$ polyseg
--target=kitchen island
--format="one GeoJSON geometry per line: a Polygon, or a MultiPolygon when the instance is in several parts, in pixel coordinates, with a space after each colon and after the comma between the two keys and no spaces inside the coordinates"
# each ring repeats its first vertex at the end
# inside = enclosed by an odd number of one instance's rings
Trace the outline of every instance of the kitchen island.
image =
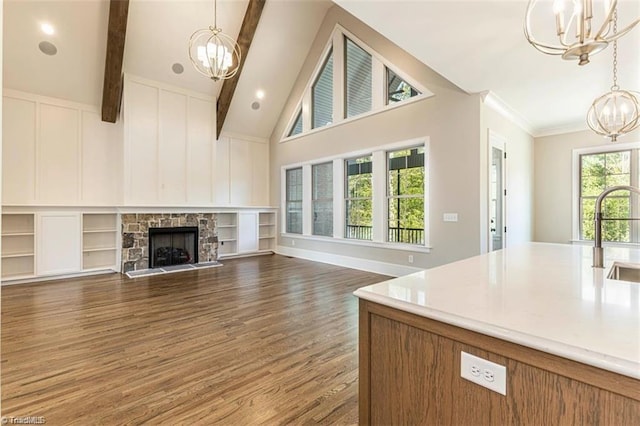
{"type": "Polygon", "coordinates": [[[360,299],[360,424],[640,424],[640,284],[606,278],[613,262],[640,263],[640,250],[632,248],[606,248],[604,269],[592,268],[591,246],[532,243],[475,257],[359,289],[355,293],[360,299]],[[506,395],[494,392],[460,377],[462,350],[506,367],[506,395]]]}

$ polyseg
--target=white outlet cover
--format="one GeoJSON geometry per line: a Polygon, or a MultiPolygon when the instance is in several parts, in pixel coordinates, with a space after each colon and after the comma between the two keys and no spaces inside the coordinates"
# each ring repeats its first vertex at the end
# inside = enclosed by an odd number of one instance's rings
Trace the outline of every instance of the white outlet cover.
{"type": "Polygon", "coordinates": [[[463,351],[461,353],[461,377],[472,382],[506,396],[506,367],[467,353],[463,351]]]}
{"type": "Polygon", "coordinates": [[[457,222],[458,220],[458,214],[456,213],[444,213],[443,218],[444,221],[447,222],[457,222]]]}

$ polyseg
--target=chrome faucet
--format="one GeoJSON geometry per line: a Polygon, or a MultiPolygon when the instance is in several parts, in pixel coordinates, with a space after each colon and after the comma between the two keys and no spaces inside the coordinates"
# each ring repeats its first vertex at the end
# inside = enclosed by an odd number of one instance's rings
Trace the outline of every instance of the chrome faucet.
{"type": "Polygon", "coordinates": [[[616,186],[605,189],[598,197],[595,204],[595,242],[593,250],[593,267],[599,268],[603,268],[604,259],[602,243],[602,221],[607,219],[602,217],[602,204],[604,200],[610,193],[621,190],[627,190],[640,195],[640,189],[632,186],[622,185],[620,186],[616,186]]]}

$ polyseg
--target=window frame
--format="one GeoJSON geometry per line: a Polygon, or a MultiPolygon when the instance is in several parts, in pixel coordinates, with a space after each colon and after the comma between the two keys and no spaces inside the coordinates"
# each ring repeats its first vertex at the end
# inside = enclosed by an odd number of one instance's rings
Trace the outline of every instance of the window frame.
{"type": "Polygon", "coordinates": [[[279,143],[284,143],[334,127],[400,107],[432,97],[434,93],[386,59],[356,36],[340,25],[336,24],[299,98],[295,108],[291,110],[289,119],[285,127],[281,131],[279,143]],[[345,37],[349,39],[360,48],[372,57],[372,103],[370,111],[346,118],[345,79],[345,37]],[[333,55],[333,69],[334,73],[333,96],[333,115],[331,124],[316,128],[312,128],[312,88],[317,80],[331,51],[333,55]],[[390,104],[386,103],[385,98],[387,89],[385,68],[388,68],[420,93],[406,100],[390,104]],[[298,111],[302,111],[302,132],[295,135],[290,135],[297,116],[298,111]]]}
{"type": "MultiPolygon", "coordinates": [[[[315,130],[330,126],[334,123],[336,114],[334,104],[335,106],[335,72],[336,74],[335,65],[335,58],[334,49],[330,48],[326,55],[325,55],[318,72],[315,77],[311,85],[310,92],[311,101],[310,104],[310,129],[315,130]],[[331,120],[326,124],[315,126],[316,112],[314,107],[315,103],[314,89],[322,76],[325,69],[330,60],[332,61],[331,70],[331,120]]],[[[303,129],[301,133],[304,133],[304,123],[302,127],[303,129]]]]}
{"type": "MultiPolygon", "coordinates": [[[[303,221],[303,234],[290,234],[286,232],[285,214],[280,214],[280,236],[284,238],[318,241],[404,251],[419,253],[430,253],[431,249],[430,242],[429,184],[430,166],[430,138],[426,136],[371,147],[361,150],[346,152],[302,162],[287,164],[280,167],[281,194],[280,199],[281,211],[286,212],[285,188],[286,180],[286,170],[299,167],[303,167],[303,190],[303,221]],[[417,245],[402,243],[389,243],[385,237],[388,232],[386,222],[386,205],[387,181],[385,176],[386,170],[386,152],[413,148],[424,147],[424,225],[424,245],[417,245]],[[372,240],[363,240],[344,238],[344,231],[346,226],[345,179],[345,160],[356,158],[369,155],[373,156],[373,219],[372,240]],[[312,165],[333,162],[333,237],[312,235],[312,222],[311,186],[312,165]]],[[[288,240],[286,244],[294,243],[288,240]]]]}
{"type": "MultiPolygon", "coordinates": [[[[615,145],[601,145],[594,147],[573,149],[572,154],[572,207],[571,211],[572,219],[572,242],[587,244],[593,244],[593,240],[587,240],[582,238],[582,209],[581,204],[582,200],[581,193],[582,176],[581,169],[581,158],[585,155],[612,153],[624,151],[631,151],[630,160],[630,186],[640,187],[640,148],[637,141],[629,143],[618,143],[615,145]]],[[[640,221],[634,220],[630,220],[630,242],[624,242],[606,241],[605,244],[610,245],[637,245],[640,241],[640,221]]],[[[636,197],[637,203],[630,202],[630,218],[640,217],[640,197],[636,197]]]]}
{"type": "Polygon", "coordinates": [[[374,109],[374,99],[375,85],[373,76],[374,72],[374,56],[357,43],[350,39],[347,35],[343,35],[343,43],[344,63],[342,76],[343,80],[343,118],[348,119],[369,113],[374,109]],[[365,54],[369,56],[370,63],[369,99],[369,109],[354,115],[349,115],[349,90],[348,67],[348,43],[353,44],[358,49],[362,50],[365,54]]]}
{"type": "Polygon", "coordinates": [[[374,222],[373,218],[374,210],[373,203],[375,190],[374,185],[375,184],[373,163],[374,159],[373,153],[348,158],[344,158],[343,162],[344,164],[344,174],[343,178],[344,186],[344,215],[343,219],[344,231],[344,238],[347,239],[352,240],[373,241],[373,232],[374,222]],[[371,160],[371,185],[372,189],[371,193],[371,197],[349,197],[349,185],[348,162],[351,161],[365,158],[370,156],[371,160]],[[370,232],[370,238],[358,238],[348,237],[348,227],[350,226],[348,223],[348,207],[349,202],[358,201],[366,201],[371,200],[371,210],[372,222],[370,232]]]}
{"type": "Polygon", "coordinates": [[[425,198],[427,179],[427,170],[426,163],[427,157],[425,145],[418,145],[397,149],[385,151],[386,165],[386,178],[385,193],[386,197],[385,210],[386,214],[385,227],[385,234],[386,242],[396,245],[399,244],[405,244],[419,246],[424,246],[426,242],[426,198],[425,198]],[[396,152],[415,149],[423,149],[423,167],[422,194],[418,195],[413,194],[397,195],[391,195],[389,192],[389,180],[390,176],[389,161],[390,160],[389,155],[396,152]],[[399,241],[390,241],[389,237],[390,233],[389,221],[391,201],[392,200],[411,199],[421,199],[422,201],[423,216],[422,233],[423,235],[422,242],[418,243],[410,243],[399,241]]]}
{"type": "Polygon", "coordinates": [[[333,218],[333,200],[334,202],[333,185],[334,179],[335,177],[333,171],[333,161],[325,161],[327,162],[317,163],[311,164],[311,174],[312,178],[311,185],[311,205],[310,214],[312,215],[312,219],[311,226],[312,224],[311,234],[315,236],[333,237],[335,224],[333,218]],[[325,203],[330,201],[332,203],[331,214],[331,235],[319,234],[315,232],[314,222],[313,216],[315,212],[315,207],[314,207],[317,202],[323,202],[325,203]],[[315,192],[316,185],[315,187],[316,182],[314,168],[321,166],[327,166],[327,164],[330,168],[331,172],[331,198],[318,198],[314,197],[315,192]]]}
{"type": "Polygon", "coordinates": [[[302,235],[304,231],[303,221],[304,211],[303,198],[304,200],[304,175],[302,167],[293,167],[285,169],[285,185],[284,189],[285,195],[284,203],[285,209],[285,227],[286,233],[302,235]],[[289,207],[290,203],[300,203],[300,232],[290,231],[289,211],[289,207]],[[291,199],[289,189],[289,172],[293,172],[298,170],[300,173],[300,199],[291,199]]]}

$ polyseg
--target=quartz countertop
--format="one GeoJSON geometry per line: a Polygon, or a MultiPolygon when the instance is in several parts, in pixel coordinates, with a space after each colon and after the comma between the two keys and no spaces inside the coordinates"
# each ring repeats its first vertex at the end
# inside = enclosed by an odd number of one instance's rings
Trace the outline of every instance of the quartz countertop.
{"type": "Polygon", "coordinates": [[[560,356],[638,379],[640,379],[640,284],[606,278],[613,261],[640,263],[640,248],[605,247],[605,269],[592,268],[592,246],[537,243],[523,245],[489,253],[358,289],[354,294],[360,298],[560,356]]]}

